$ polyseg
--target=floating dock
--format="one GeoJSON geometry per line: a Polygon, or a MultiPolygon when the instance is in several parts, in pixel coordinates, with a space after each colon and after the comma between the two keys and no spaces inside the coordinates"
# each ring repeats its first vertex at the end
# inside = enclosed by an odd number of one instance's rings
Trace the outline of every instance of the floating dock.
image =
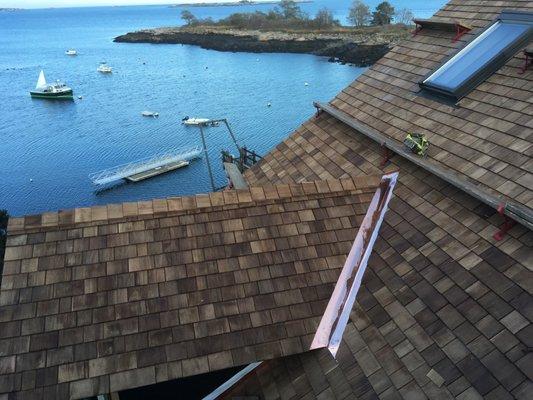
{"type": "Polygon", "coordinates": [[[159,175],[190,165],[190,161],[177,161],[164,166],[158,167],[139,173],[126,177],[125,179],[131,182],[137,182],[159,175]]]}
{"type": "Polygon", "coordinates": [[[174,149],[146,158],[93,173],[88,176],[94,185],[99,186],[109,184],[124,179],[134,182],[140,181],[189,165],[189,161],[200,157],[202,149],[198,146],[185,149],[174,149]]]}

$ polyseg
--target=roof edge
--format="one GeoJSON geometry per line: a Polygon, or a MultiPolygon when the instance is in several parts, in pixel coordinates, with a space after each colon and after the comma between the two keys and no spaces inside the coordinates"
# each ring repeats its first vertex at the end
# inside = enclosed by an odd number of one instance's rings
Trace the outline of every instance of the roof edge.
{"type": "Polygon", "coordinates": [[[20,217],[11,217],[8,222],[8,235],[24,234],[27,230],[65,228],[71,227],[77,224],[103,224],[123,219],[128,222],[133,218],[149,218],[159,215],[174,216],[193,210],[200,210],[213,207],[242,204],[248,204],[253,202],[268,201],[292,197],[329,192],[333,193],[346,190],[358,190],[374,188],[378,186],[381,179],[380,174],[358,177],[349,177],[341,179],[330,179],[275,185],[251,186],[247,189],[240,189],[206,193],[189,196],[173,197],[144,201],[128,202],[98,206],[76,208],[20,217]]]}
{"type": "Polygon", "coordinates": [[[215,400],[222,396],[226,393],[232,389],[243,380],[244,380],[261,365],[264,361],[258,361],[260,362],[255,362],[248,365],[238,372],[208,395],[201,400],[215,400]]]}

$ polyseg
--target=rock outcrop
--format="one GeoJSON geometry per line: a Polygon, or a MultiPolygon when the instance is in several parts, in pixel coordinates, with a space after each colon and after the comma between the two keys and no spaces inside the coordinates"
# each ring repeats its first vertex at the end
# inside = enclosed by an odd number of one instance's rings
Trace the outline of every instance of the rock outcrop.
{"type": "Polygon", "coordinates": [[[243,30],[209,26],[202,27],[162,28],[144,30],[125,34],[115,38],[115,42],[138,43],[153,43],[197,45],[203,48],[221,51],[263,53],[268,52],[277,53],[306,53],[329,57],[329,61],[354,64],[360,66],[371,65],[385,54],[396,43],[407,35],[408,30],[399,28],[395,29],[377,28],[356,31],[348,30],[333,32],[270,32],[243,30]]]}

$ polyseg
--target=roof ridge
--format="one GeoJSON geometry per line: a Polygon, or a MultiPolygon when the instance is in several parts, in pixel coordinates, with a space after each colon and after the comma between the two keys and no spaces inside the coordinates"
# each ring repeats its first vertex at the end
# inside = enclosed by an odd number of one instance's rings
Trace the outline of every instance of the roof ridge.
{"type": "Polygon", "coordinates": [[[264,201],[270,201],[292,197],[348,191],[357,191],[368,188],[374,188],[378,186],[381,180],[381,175],[370,175],[366,176],[351,176],[340,179],[333,179],[309,181],[303,181],[298,183],[276,184],[257,186],[251,186],[247,189],[241,189],[165,198],[131,202],[115,203],[104,205],[76,208],[19,217],[11,217],[8,222],[8,234],[18,234],[29,229],[48,229],[79,224],[105,223],[122,219],[140,218],[171,213],[174,215],[193,210],[200,210],[220,206],[229,206],[239,204],[258,203],[264,201]]]}

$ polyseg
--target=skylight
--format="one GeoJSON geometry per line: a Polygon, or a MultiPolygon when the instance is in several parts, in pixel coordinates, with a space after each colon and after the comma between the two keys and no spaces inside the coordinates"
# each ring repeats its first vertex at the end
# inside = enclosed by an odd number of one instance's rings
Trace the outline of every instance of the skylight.
{"type": "Polygon", "coordinates": [[[482,82],[503,65],[523,47],[527,46],[533,37],[533,13],[529,13],[513,11],[503,11],[497,20],[457,54],[447,61],[438,69],[420,83],[421,88],[458,100],[482,82]]]}

